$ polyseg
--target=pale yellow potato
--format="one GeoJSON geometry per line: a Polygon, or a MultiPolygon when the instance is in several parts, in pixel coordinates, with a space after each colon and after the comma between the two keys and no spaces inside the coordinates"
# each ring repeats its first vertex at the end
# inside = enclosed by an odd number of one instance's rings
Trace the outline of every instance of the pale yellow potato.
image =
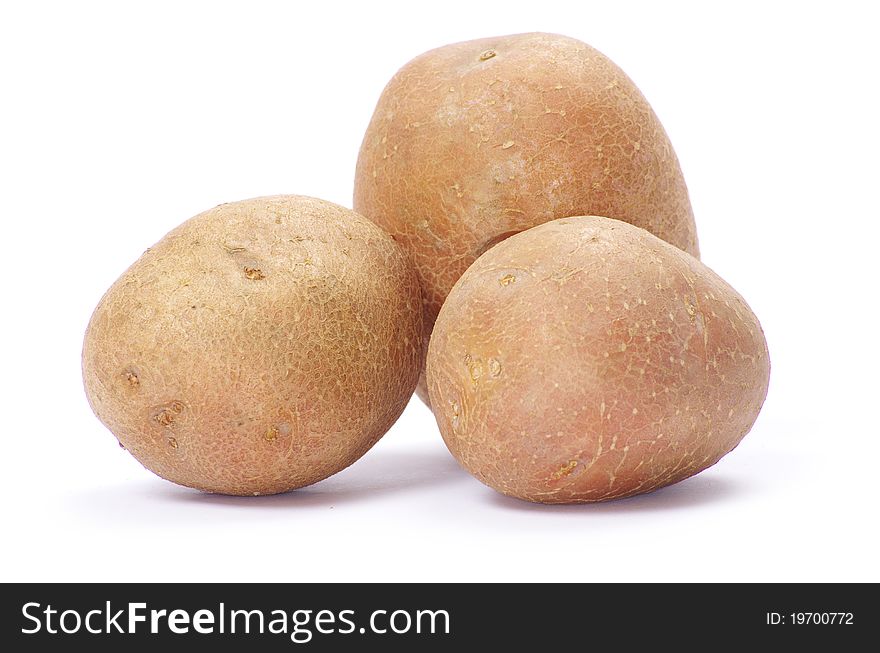
{"type": "Polygon", "coordinates": [[[311,484],[343,469],[364,454],[398,418],[415,388],[421,363],[422,318],[418,281],[407,258],[391,238],[371,222],[347,209],[321,200],[291,195],[260,198],[218,206],[183,223],[151,248],[116,281],[97,306],[88,328],[83,349],[83,374],[88,398],[96,415],[146,468],[175,483],[212,492],[240,495],[278,493],[311,484]]]}

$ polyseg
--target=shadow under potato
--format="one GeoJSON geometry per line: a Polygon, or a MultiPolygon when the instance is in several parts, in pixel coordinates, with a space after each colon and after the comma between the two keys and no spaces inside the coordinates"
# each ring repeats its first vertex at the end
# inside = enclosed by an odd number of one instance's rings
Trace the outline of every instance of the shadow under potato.
{"type": "Polygon", "coordinates": [[[540,504],[505,496],[493,491],[489,495],[489,502],[494,506],[513,511],[555,514],[567,513],[598,514],[631,513],[672,510],[682,508],[691,508],[706,504],[719,503],[747,493],[747,488],[729,478],[715,475],[700,474],[648,493],[630,497],[595,503],[569,504],[540,504]]]}
{"type": "Polygon", "coordinates": [[[428,451],[374,451],[347,469],[319,483],[283,494],[254,497],[241,497],[206,493],[157,479],[111,488],[94,489],[72,498],[75,510],[87,518],[106,525],[120,522],[153,523],[157,521],[189,523],[223,518],[222,510],[215,512],[212,507],[241,509],[239,514],[261,519],[270,514],[283,518],[287,509],[328,509],[426,489],[464,484],[472,488],[474,505],[516,512],[555,515],[566,514],[585,516],[645,513],[691,508],[732,500],[749,492],[749,486],[717,474],[701,474],[648,494],[600,503],[567,505],[542,505],[504,496],[484,486],[468,475],[444,449],[438,447],[428,451]],[[192,509],[169,510],[174,505],[192,509]]]}
{"type": "Polygon", "coordinates": [[[281,494],[250,497],[211,494],[168,484],[163,498],[174,501],[240,507],[250,510],[261,507],[327,507],[374,499],[379,496],[457,482],[472,480],[445,450],[438,449],[430,452],[377,452],[369,454],[346,469],[316,484],[281,494]]]}

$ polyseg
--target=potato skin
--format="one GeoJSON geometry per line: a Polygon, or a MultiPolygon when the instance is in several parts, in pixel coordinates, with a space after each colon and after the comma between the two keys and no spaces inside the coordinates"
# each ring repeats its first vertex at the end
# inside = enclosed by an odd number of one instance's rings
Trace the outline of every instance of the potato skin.
{"type": "Polygon", "coordinates": [[[86,394],[96,415],[146,468],[173,482],[211,492],[238,495],[278,493],[308,485],[341,470],[359,458],[386,432],[403,410],[417,383],[423,347],[419,284],[410,263],[394,241],[371,222],[349,210],[318,199],[291,195],[258,198],[219,206],[186,221],[150,249],[117,280],[98,304],[86,332],[82,360],[86,394]]]}
{"type": "MultiPolygon", "coordinates": [[[[550,220],[573,215],[602,215],[630,222],[699,257],[697,235],[685,181],[669,139],[651,107],[632,81],[609,59],[581,41],[554,34],[530,33],[457,43],[429,51],[406,64],[388,84],[380,98],[362,143],[355,176],[354,209],[379,224],[401,244],[412,258],[422,283],[426,330],[428,334],[452,285],[482,251],[506,236],[550,220]]],[[[417,392],[427,399],[423,379],[417,392]]]]}
{"type": "Polygon", "coordinates": [[[641,229],[604,217],[573,217],[553,221],[511,237],[481,256],[459,279],[440,312],[428,349],[427,374],[434,414],[449,450],[472,475],[503,494],[542,503],[575,503],[599,501],[642,493],[680,481],[710,466],[735,447],[752,426],[767,394],[770,364],[761,325],[740,295],[700,261],[641,229]]]}

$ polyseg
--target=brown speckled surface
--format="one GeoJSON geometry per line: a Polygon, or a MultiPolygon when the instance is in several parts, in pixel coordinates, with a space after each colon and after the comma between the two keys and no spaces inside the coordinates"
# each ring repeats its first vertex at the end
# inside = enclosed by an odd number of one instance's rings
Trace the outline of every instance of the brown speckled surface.
{"type": "Polygon", "coordinates": [[[737,445],[754,423],[767,392],[770,366],[766,343],[759,322],[740,295],[700,261],[643,230],[599,216],[559,219],[509,238],[478,259],[458,281],[439,314],[430,343],[427,365],[431,402],[444,439],[454,456],[475,477],[504,494],[545,503],[589,502],[632,495],[680,481],[712,465],[737,445]]]}
{"type": "MultiPolygon", "coordinates": [[[[428,335],[450,287],[478,255],[503,237],[549,220],[572,215],[603,215],[633,223],[698,257],[696,229],[686,187],[676,155],[652,108],[630,79],[609,59],[581,41],[558,35],[535,33],[478,40],[450,45],[423,54],[405,65],[386,86],[364,138],[356,171],[354,208],[392,234],[411,256],[422,282],[426,330],[428,335]]],[[[423,378],[418,393],[426,400],[423,378]]]]}
{"type": "Polygon", "coordinates": [[[398,246],[374,224],[349,210],[318,199],[295,196],[274,196],[221,205],[186,221],[150,249],[116,281],[97,306],[87,331],[83,351],[83,373],[88,398],[97,416],[142,464],[167,480],[208,491],[241,495],[278,493],[313,483],[336,472],[358,459],[384,434],[402,412],[416,385],[423,346],[419,288],[413,269],[398,246]]]}

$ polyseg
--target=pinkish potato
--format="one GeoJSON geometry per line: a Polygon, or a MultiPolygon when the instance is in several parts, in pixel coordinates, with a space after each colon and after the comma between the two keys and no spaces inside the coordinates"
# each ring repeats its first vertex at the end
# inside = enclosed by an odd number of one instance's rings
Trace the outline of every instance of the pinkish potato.
{"type": "Polygon", "coordinates": [[[741,296],[699,260],[635,226],[603,217],[571,217],[550,222],[515,235],[484,253],[456,283],[440,312],[428,349],[427,374],[431,402],[443,437],[454,456],[475,477],[503,494],[543,503],[591,502],[633,495],[678,482],[710,466],[734,448],[753,425],[767,393],[770,365],[761,325],[741,296]]]}
{"type": "MultiPolygon", "coordinates": [[[[416,266],[423,292],[426,342],[442,304],[456,280],[483,251],[511,234],[557,218],[574,215],[604,215],[639,226],[698,257],[697,232],[684,178],[672,145],[651,106],[629,77],[607,57],[583,42],[558,34],[530,33],[489,38],[447,45],[419,55],[397,72],[384,89],[362,143],[355,176],[354,209],[380,225],[400,243],[416,266]]],[[[423,377],[416,391],[424,401],[428,396],[423,377]]]]}

